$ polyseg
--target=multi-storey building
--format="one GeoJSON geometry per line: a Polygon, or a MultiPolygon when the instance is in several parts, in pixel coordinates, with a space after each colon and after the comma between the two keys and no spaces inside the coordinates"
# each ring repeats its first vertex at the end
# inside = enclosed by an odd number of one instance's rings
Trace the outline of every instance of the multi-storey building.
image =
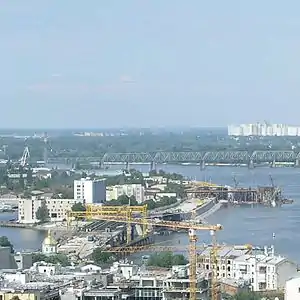
{"type": "Polygon", "coordinates": [[[217,263],[212,263],[211,253],[213,248],[210,246],[204,247],[203,251],[198,252],[198,267],[208,272],[212,271],[211,268],[217,272],[217,276],[219,279],[224,278],[234,278],[233,265],[233,260],[249,252],[248,246],[229,246],[223,245],[225,246],[220,246],[218,253],[218,258],[217,263]]]}
{"type": "Polygon", "coordinates": [[[106,200],[108,201],[116,199],[120,196],[123,195],[127,195],[128,197],[133,196],[134,196],[137,202],[140,203],[144,202],[144,187],[140,184],[126,184],[122,185],[118,185],[107,187],[106,194],[106,200]]]}
{"type": "Polygon", "coordinates": [[[252,253],[245,254],[233,260],[233,279],[239,280],[248,281],[253,291],[269,291],[274,290],[283,289],[286,281],[297,273],[297,265],[285,258],[274,254],[274,247],[272,246],[269,251],[266,246],[263,251],[255,251],[252,253]]]}
{"type": "Polygon", "coordinates": [[[74,199],[78,202],[83,202],[87,204],[98,203],[104,203],[106,199],[106,183],[105,179],[101,179],[95,180],[92,179],[87,177],[88,178],[83,178],[80,180],[75,180],[74,183],[74,199]]]}
{"type": "Polygon", "coordinates": [[[43,300],[59,300],[61,299],[58,287],[54,287],[48,284],[39,283],[39,284],[35,283],[19,284],[16,283],[12,284],[7,284],[7,287],[0,287],[0,299],[7,300],[16,299],[23,300],[28,299],[43,300]]]}
{"type": "Polygon", "coordinates": [[[62,221],[67,219],[67,212],[71,210],[73,205],[78,201],[71,199],[41,199],[34,197],[30,199],[19,199],[18,212],[18,219],[20,223],[24,223],[31,224],[35,223],[39,221],[36,217],[36,214],[39,208],[44,204],[45,204],[49,211],[49,219],[54,222],[58,221],[62,221]]]}
{"type": "Polygon", "coordinates": [[[299,276],[295,276],[287,281],[285,287],[285,300],[291,300],[300,299],[300,278],[299,276]]]}
{"type": "Polygon", "coordinates": [[[299,136],[300,134],[300,127],[298,126],[291,126],[284,124],[270,124],[265,122],[265,123],[246,124],[236,125],[229,125],[228,128],[228,135],[231,136],[299,136]]]}

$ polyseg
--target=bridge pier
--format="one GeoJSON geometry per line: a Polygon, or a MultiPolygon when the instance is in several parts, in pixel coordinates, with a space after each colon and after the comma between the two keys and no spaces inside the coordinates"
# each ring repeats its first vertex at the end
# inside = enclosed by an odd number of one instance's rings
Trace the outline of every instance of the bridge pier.
{"type": "Polygon", "coordinates": [[[300,161],[298,157],[295,161],[294,167],[299,168],[300,166],[300,161]]]}
{"type": "Polygon", "coordinates": [[[104,169],[104,162],[101,160],[99,163],[99,167],[100,169],[104,169]]]}
{"type": "Polygon", "coordinates": [[[248,168],[250,169],[254,169],[254,163],[252,159],[248,162],[248,168]]]}
{"type": "Polygon", "coordinates": [[[206,166],[205,162],[206,161],[202,160],[200,162],[200,170],[205,170],[206,166]]]}
{"type": "Polygon", "coordinates": [[[150,171],[155,171],[156,169],[156,164],[153,160],[150,164],[150,171]]]}
{"type": "Polygon", "coordinates": [[[129,162],[126,162],[125,165],[125,169],[128,173],[129,171],[129,167],[130,169],[129,162]]]}
{"type": "Polygon", "coordinates": [[[271,168],[275,168],[276,167],[276,163],[275,159],[274,159],[271,164],[271,168]]]}

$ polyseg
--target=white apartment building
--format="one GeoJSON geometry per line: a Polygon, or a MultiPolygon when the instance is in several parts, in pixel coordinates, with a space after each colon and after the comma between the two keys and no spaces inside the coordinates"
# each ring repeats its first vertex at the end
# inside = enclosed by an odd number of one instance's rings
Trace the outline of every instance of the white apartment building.
{"type": "Polygon", "coordinates": [[[219,279],[224,278],[234,278],[233,265],[233,261],[237,258],[244,255],[250,251],[246,246],[231,246],[223,245],[219,250],[218,254],[219,258],[217,264],[211,264],[211,253],[212,247],[208,246],[202,251],[198,253],[198,268],[205,270],[209,273],[211,271],[211,267],[217,271],[217,276],[219,279]]]}
{"type": "Polygon", "coordinates": [[[233,262],[233,275],[235,280],[242,280],[249,283],[251,286],[253,291],[269,291],[273,290],[284,289],[286,281],[297,273],[297,265],[285,258],[274,254],[274,247],[271,247],[270,251],[265,247],[263,254],[259,253],[254,253],[246,254],[237,258],[233,262]]]}
{"type": "Polygon", "coordinates": [[[285,289],[285,296],[284,300],[293,300],[300,299],[300,277],[298,276],[297,276],[290,279],[286,282],[285,289]]]}
{"type": "Polygon", "coordinates": [[[144,202],[144,187],[140,184],[126,184],[122,185],[118,185],[107,187],[106,192],[106,200],[108,201],[116,199],[120,196],[123,195],[127,195],[128,197],[133,196],[135,197],[138,203],[140,203],[144,202]]]}
{"type": "Polygon", "coordinates": [[[88,177],[87,178],[83,178],[79,180],[75,180],[74,183],[74,199],[78,202],[83,202],[88,204],[97,203],[104,203],[106,199],[106,183],[105,179],[103,179],[93,180],[88,177]]]}
{"type": "Polygon", "coordinates": [[[44,202],[49,210],[49,214],[50,220],[54,222],[66,220],[67,216],[67,212],[71,210],[72,206],[77,202],[73,199],[38,199],[32,196],[32,199],[19,199],[18,215],[18,219],[20,223],[31,224],[35,223],[39,221],[36,217],[36,213],[39,208],[42,204],[44,202]]]}
{"type": "Polygon", "coordinates": [[[265,122],[263,123],[247,124],[233,125],[229,125],[228,128],[228,135],[231,136],[300,136],[300,126],[292,126],[284,124],[270,124],[265,122]]]}

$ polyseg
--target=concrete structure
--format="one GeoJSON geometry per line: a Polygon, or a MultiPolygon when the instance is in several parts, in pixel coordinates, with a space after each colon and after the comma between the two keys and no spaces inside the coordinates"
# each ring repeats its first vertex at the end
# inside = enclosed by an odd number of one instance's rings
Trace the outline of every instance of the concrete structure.
{"type": "Polygon", "coordinates": [[[138,203],[140,203],[144,202],[144,187],[140,184],[125,184],[123,185],[118,185],[107,187],[106,196],[106,200],[109,201],[117,198],[122,195],[127,195],[128,197],[133,196],[134,196],[138,203]]]}
{"type": "Polygon", "coordinates": [[[293,300],[300,299],[300,277],[298,276],[290,279],[286,282],[285,289],[285,300],[293,300]]]}
{"type": "Polygon", "coordinates": [[[18,219],[20,223],[31,224],[35,223],[39,221],[36,217],[36,212],[42,205],[46,205],[49,211],[49,217],[52,222],[60,222],[67,219],[67,212],[71,210],[72,206],[77,202],[73,199],[41,199],[37,197],[33,197],[30,199],[19,199],[18,214],[18,219]]]}
{"type": "MultiPolygon", "coordinates": [[[[212,265],[212,267],[217,269],[217,275],[220,280],[228,279],[236,282],[243,283],[243,285],[248,286],[254,291],[273,291],[284,288],[285,283],[289,278],[297,273],[297,265],[294,263],[283,257],[275,255],[273,245],[268,249],[266,246],[264,249],[250,250],[247,245],[243,246],[221,246],[219,253],[220,258],[218,261],[217,265],[212,265]]],[[[198,267],[210,272],[211,271],[210,258],[211,247],[207,247],[201,252],[199,252],[198,267]]]]}
{"type": "Polygon", "coordinates": [[[88,177],[87,178],[83,178],[80,180],[75,180],[74,183],[74,199],[78,202],[83,202],[88,204],[97,203],[104,203],[106,199],[106,183],[105,179],[95,180],[93,180],[88,177]]]}
{"type": "Polygon", "coordinates": [[[42,253],[46,255],[52,255],[57,253],[57,242],[52,235],[50,230],[48,230],[48,232],[47,236],[44,240],[42,244],[42,253]]]}
{"type": "Polygon", "coordinates": [[[300,126],[292,126],[284,124],[270,124],[266,122],[262,123],[250,124],[232,125],[228,125],[228,135],[231,136],[300,136],[300,126]]]}
{"type": "Polygon", "coordinates": [[[218,253],[220,258],[217,265],[211,263],[211,253],[212,247],[208,246],[202,251],[198,252],[198,268],[205,270],[209,273],[211,270],[211,266],[217,269],[217,276],[219,279],[226,278],[234,278],[233,261],[238,258],[248,253],[250,251],[246,247],[236,248],[233,246],[227,246],[222,246],[218,253]]]}
{"type": "Polygon", "coordinates": [[[284,288],[286,281],[297,273],[297,265],[285,258],[274,254],[274,247],[271,247],[269,251],[266,246],[263,251],[251,253],[249,253],[234,259],[233,264],[233,279],[247,281],[252,288],[253,291],[273,291],[284,288]]]}

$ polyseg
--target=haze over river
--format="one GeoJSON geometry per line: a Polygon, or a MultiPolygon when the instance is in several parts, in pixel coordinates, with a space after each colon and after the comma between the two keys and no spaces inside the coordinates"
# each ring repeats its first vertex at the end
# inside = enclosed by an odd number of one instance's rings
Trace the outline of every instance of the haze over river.
{"type": "MultiPolygon", "coordinates": [[[[182,174],[187,177],[199,180],[210,180],[215,183],[233,185],[233,176],[235,176],[239,184],[238,187],[255,187],[259,185],[271,185],[269,176],[271,173],[275,185],[281,186],[285,197],[294,199],[295,203],[276,208],[262,207],[241,207],[223,208],[206,219],[211,224],[216,224],[220,223],[224,226],[224,230],[217,234],[218,241],[230,244],[238,244],[240,245],[249,243],[256,246],[275,245],[275,251],[283,255],[300,262],[300,253],[298,250],[300,243],[300,168],[256,168],[251,170],[241,167],[208,167],[202,172],[198,166],[158,165],[156,169],[162,169],[167,172],[174,172],[182,174]],[[272,237],[274,232],[275,238],[272,237]]],[[[41,232],[30,230],[7,228],[0,228],[0,235],[8,236],[17,250],[22,249],[36,249],[41,247],[41,242],[45,234],[41,232]]],[[[158,241],[171,239],[173,245],[188,245],[187,234],[183,233],[176,233],[166,237],[157,236],[158,241]]],[[[210,243],[210,236],[208,232],[197,232],[199,240],[199,244],[204,243],[210,243]]],[[[143,165],[134,165],[130,167],[145,172],[149,171],[149,166],[143,165]]],[[[0,219],[6,218],[8,219],[13,216],[1,214],[0,219]]],[[[117,170],[121,166],[114,166],[117,170]]]]}

